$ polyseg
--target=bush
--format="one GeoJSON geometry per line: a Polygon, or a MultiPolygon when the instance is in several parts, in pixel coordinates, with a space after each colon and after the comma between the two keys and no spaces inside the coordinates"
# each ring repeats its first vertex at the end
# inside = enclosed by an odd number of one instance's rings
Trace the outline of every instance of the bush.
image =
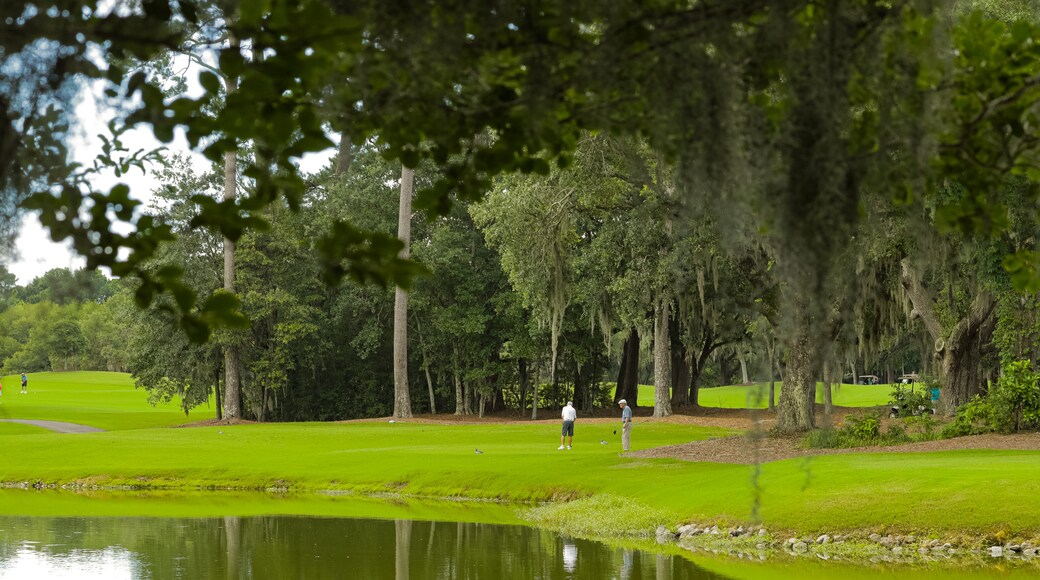
{"type": "Polygon", "coordinates": [[[879,445],[883,442],[880,427],[880,418],[876,415],[853,416],[848,414],[839,428],[835,429],[821,429],[809,433],[804,441],[805,445],[810,448],[846,448],[879,445]]]}
{"type": "Polygon", "coordinates": [[[883,438],[884,442],[889,445],[911,442],[915,440],[908,434],[907,428],[904,425],[896,424],[891,424],[887,428],[883,438]]]}
{"type": "Polygon", "coordinates": [[[828,427],[811,431],[806,437],[804,443],[805,447],[812,449],[822,449],[837,448],[841,447],[841,442],[838,434],[836,430],[828,427]]]}
{"type": "Polygon", "coordinates": [[[904,422],[911,434],[906,436],[907,440],[920,441],[930,441],[940,438],[940,433],[939,428],[941,424],[931,413],[915,416],[905,417],[904,422]]]}
{"type": "Polygon", "coordinates": [[[1034,429],[1040,426],[1040,373],[1034,372],[1030,361],[1014,361],[1005,366],[1003,373],[996,385],[991,388],[988,398],[990,415],[990,424],[995,430],[1006,433],[1028,429],[1034,429]]]}
{"type": "Polygon", "coordinates": [[[899,408],[899,416],[904,417],[919,415],[925,413],[930,413],[931,405],[931,401],[929,392],[930,387],[926,382],[923,386],[919,385],[915,389],[915,385],[897,385],[892,389],[890,405],[899,408]]]}
{"type": "Polygon", "coordinates": [[[807,448],[847,448],[883,445],[895,445],[913,442],[934,440],[939,437],[938,428],[940,424],[931,414],[904,418],[900,421],[889,425],[882,434],[880,417],[876,415],[864,415],[862,416],[846,416],[842,424],[836,429],[822,429],[809,433],[803,442],[807,448]]]}
{"type": "Polygon", "coordinates": [[[861,417],[851,416],[847,416],[841,429],[844,433],[857,440],[866,441],[877,441],[881,437],[880,428],[880,419],[875,415],[865,415],[861,417]]]}
{"type": "Polygon", "coordinates": [[[990,424],[992,413],[990,402],[976,395],[972,400],[958,408],[955,419],[943,428],[940,435],[943,439],[985,433],[992,431],[990,424]]]}

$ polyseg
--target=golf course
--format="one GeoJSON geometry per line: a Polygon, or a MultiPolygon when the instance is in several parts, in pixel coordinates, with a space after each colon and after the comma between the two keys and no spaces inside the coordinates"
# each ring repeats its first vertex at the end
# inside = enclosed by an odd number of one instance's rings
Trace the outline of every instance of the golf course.
{"type": "MultiPolygon", "coordinates": [[[[701,388],[698,393],[698,402],[703,407],[738,409],[765,409],[768,405],[769,383],[755,383],[744,385],[735,385],[712,388],[701,388]]],[[[832,386],[833,405],[847,407],[872,407],[884,405],[891,399],[892,384],[870,385],[841,384],[832,386]]],[[[650,385],[639,385],[639,401],[646,405],[652,405],[654,398],[654,387],[650,385]]],[[[823,404],[822,383],[818,383],[816,399],[817,403],[823,404]]],[[[778,380],[775,384],[775,397],[779,398],[783,385],[778,380]]]]}
{"type": "MultiPolygon", "coordinates": [[[[206,490],[329,492],[430,499],[493,499],[519,505],[549,502],[561,511],[542,515],[542,524],[566,528],[580,519],[591,536],[624,536],[691,521],[760,523],[768,528],[798,533],[845,530],[880,530],[950,534],[1034,534],[1040,532],[1040,508],[1032,499],[1037,494],[1037,451],[980,449],[939,452],[890,453],[881,448],[873,451],[797,458],[755,465],[638,457],[621,453],[614,419],[579,420],[573,450],[557,451],[558,421],[475,420],[460,422],[423,418],[407,421],[369,420],[333,423],[182,425],[211,419],[197,409],[187,416],[173,403],[152,407],[143,391],[135,390],[127,374],[78,372],[30,375],[28,395],[5,387],[0,418],[60,421],[99,427],[103,432],[66,434],[15,423],[0,423],[4,453],[0,474],[3,484],[90,490],[136,489],[155,494],[186,494],[188,500],[161,508],[167,514],[197,515],[207,511],[280,512],[286,501],[219,502],[207,509],[196,498],[206,490]],[[610,511],[619,504],[638,515],[619,528],[610,511]]],[[[637,418],[633,438],[633,452],[735,435],[739,430],[699,424],[695,416],[664,420],[637,418]]],[[[37,501],[0,502],[0,510],[12,514],[52,509],[37,501]]],[[[157,510],[153,501],[116,502],[128,512],[157,510]]],[[[3,377],[4,385],[14,385],[16,377],[3,377]]]]}

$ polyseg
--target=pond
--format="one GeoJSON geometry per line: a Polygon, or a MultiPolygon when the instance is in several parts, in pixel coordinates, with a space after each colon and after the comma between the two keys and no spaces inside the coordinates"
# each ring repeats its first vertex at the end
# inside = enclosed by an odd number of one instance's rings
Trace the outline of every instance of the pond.
{"type": "Polygon", "coordinates": [[[277,516],[182,519],[172,518],[12,517],[0,517],[0,578],[149,578],[292,579],[347,578],[370,579],[518,579],[557,578],[592,579],[693,579],[724,578],[702,570],[681,556],[653,554],[565,537],[524,526],[470,523],[277,516]]]}
{"type": "Polygon", "coordinates": [[[0,490],[0,531],[0,580],[7,579],[283,579],[565,579],[768,579],[839,578],[843,580],[873,579],[972,580],[1040,577],[1037,563],[982,559],[911,566],[881,563],[821,561],[813,557],[792,558],[776,552],[733,557],[689,552],[672,545],[662,547],[652,543],[616,546],[564,536],[519,524],[516,507],[493,503],[429,502],[351,497],[206,492],[197,494],[0,490]],[[238,514],[212,517],[218,512],[238,514]]]}

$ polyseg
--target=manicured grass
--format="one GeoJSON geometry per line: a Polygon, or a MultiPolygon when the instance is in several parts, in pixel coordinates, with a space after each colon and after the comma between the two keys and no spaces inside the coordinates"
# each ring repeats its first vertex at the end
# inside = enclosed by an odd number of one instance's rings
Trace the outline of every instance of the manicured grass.
{"type": "Polygon", "coordinates": [[[0,423],[0,436],[13,435],[38,434],[48,432],[48,430],[37,426],[15,423],[0,423]]]}
{"type": "Polygon", "coordinates": [[[201,492],[169,491],[138,491],[134,492],[95,490],[77,493],[57,490],[15,489],[0,489],[0,515],[60,517],[89,516],[182,517],[285,515],[424,520],[444,520],[470,522],[509,524],[521,523],[514,505],[496,502],[472,502],[425,500],[396,497],[391,500],[350,494],[334,495],[307,493],[281,493],[237,492],[210,490],[201,492]]]}
{"type": "MultiPolygon", "coordinates": [[[[16,377],[8,377],[0,417],[61,420],[99,426],[112,432],[69,435],[41,432],[32,427],[0,423],[1,481],[145,486],[180,490],[286,488],[303,491],[331,489],[435,497],[496,498],[522,502],[602,496],[626,498],[675,522],[719,519],[748,522],[756,510],[767,527],[809,532],[872,528],[981,534],[1002,529],[1040,534],[1040,451],[963,451],[911,454],[872,453],[823,456],[764,464],[753,487],[754,466],[621,458],[615,422],[579,422],[575,450],[559,452],[556,422],[505,424],[443,424],[374,422],[241,425],[183,429],[154,428],[206,417],[185,418],[176,405],[150,408],[144,392],[132,390],[128,376],[109,373],[55,373],[30,376],[30,395],[18,395],[16,377]]],[[[167,514],[228,514],[313,512],[289,500],[242,501],[238,496],[212,492],[217,500],[188,500],[167,514]]],[[[641,419],[634,428],[633,443],[636,450],[730,434],[727,430],[641,419]]],[[[164,512],[163,501],[110,503],[100,503],[127,514],[164,512]]],[[[46,509],[24,495],[11,502],[6,496],[0,503],[2,513],[37,513],[46,509]]],[[[857,387],[844,386],[842,391],[855,394],[857,387]]],[[[859,386],[859,391],[887,388],[859,386]]],[[[377,505],[371,515],[384,513],[377,505]]]]}
{"type": "MultiPolygon", "coordinates": [[[[152,429],[67,436],[48,434],[23,437],[0,466],[0,481],[27,481],[64,482],[75,480],[114,484],[142,483],[198,486],[260,488],[290,486],[303,489],[355,489],[364,491],[418,493],[437,496],[502,497],[518,500],[564,498],[593,493],[596,480],[632,462],[618,457],[620,446],[614,423],[583,423],[578,426],[575,450],[557,452],[558,430],[556,423],[467,425],[368,422],[341,424],[266,424],[184,429],[152,429]]],[[[635,449],[671,444],[730,433],[726,430],[668,423],[638,424],[633,435],[635,449]]]]}
{"type": "MultiPolygon", "coordinates": [[[[189,417],[184,415],[177,400],[154,407],[148,403],[148,392],[135,388],[129,374],[104,372],[29,373],[28,394],[20,394],[20,379],[18,375],[3,376],[4,394],[0,408],[0,419],[30,419],[63,421],[84,424],[107,430],[135,429],[175,425],[212,418],[214,412],[210,408],[204,407],[194,410],[189,417]]],[[[9,431],[0,431],[3,435],[9,431]]]]}
{"type": "MultiPolygon", "coordinates": [[[[699,390],[699,405],[706,407],[735,408],[766,408],[768,404],[768,383],[759,383],[754,385],[737,385],[699,390]]],[[[892,385],[859,385],[843,384],[833,388],[833,404],[838,406],[857,407],[869,407],[885,405],[890,401],[892,385]]],[[[654,385],[639,385],[639,402],[641,406],[652,406],[654,399],[654,385]]],[[[822,384],[818,384],[817,402],[823,404],[822,384]]],[[[782,382],[776,382],[776,397],[779,398],[782,382]]]]}
{"type": "MultiPolygon", "coordinates": [[[[460,496],[532,501],[611,494],[668,514],[676,522],[722,518],[748,522],[756,497],[750,466],[620,458],[612,423],[580,423],[575,450],[558,452],[555,423],[458,425],[368,422],[364,423],[249,425],[184,429],[151,429],[69,436],[51,434],[19,436],[17,445],[5,445],[5,461],[0,464],[0,481],[29,481],[156,485],[186,488],[197,486],[254,488],[283,487],[305,490],[332,488],[441,497],[460,496]]],[[[883,527],[892,530],[966,531],[975,535],[1004,528],[1020,531],[1040,532],[1040,505],[1034,499],[1040,490],[1040,452],[1004,451],[961,451],[939,453],[834,455],[764,464],[759,481],[760,514],[766,526],[808,532],[883,527]]],[[[633,439],[636,449],[704,438],[723,431],[680,424],[644,421],[636,425],[633,439]]]]}

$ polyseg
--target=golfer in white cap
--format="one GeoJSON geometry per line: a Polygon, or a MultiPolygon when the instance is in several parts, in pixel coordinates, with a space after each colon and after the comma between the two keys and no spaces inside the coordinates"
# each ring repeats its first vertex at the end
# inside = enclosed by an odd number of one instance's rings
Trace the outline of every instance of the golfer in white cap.
{"type": "Polygon", "coordinates": [[[622,410],[622,421],[623,425],[622,430],[622,438],[621,436],[623,451],[630,451],[630,442],[632,423],[632,409],[627,404],[627,400],[621,399],[618,403],[622,410]]]}
{"type": "Polygon", "coordinates": [[[562,427],[561,444],[558,450],[570,450],[573,439],[574,431],[574,423],[576,419],[576,411],[573,406],[571,401],[568,401],[561,414],[562,422],[562,427]],[[564,444],[569,437],[565,447],[564,444]]]}

